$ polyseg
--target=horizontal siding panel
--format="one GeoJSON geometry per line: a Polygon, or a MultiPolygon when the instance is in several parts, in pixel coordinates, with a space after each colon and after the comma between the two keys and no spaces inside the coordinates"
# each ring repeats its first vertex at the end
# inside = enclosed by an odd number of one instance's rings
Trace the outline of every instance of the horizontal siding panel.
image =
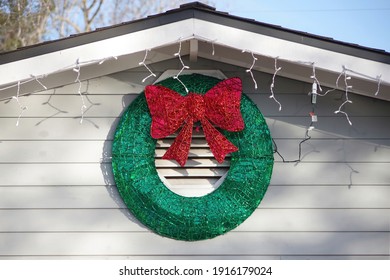
{"type": "MultiPolygon", "coordinates": [[[[292,93],[287,93],[274,90],[274,96],[282,104],[282,110],[279,112],[279,105],[274,100],[270,98],[270,94],[260,93],[256,93],[248,94],[249,98],[256,103],[263,115],[268,116],[307,116],[313,110],[311,102],[311,96],[307,94],[311,91],[311,85],[308,91],[299,91],[292,93]]],[[[390,116],[389,105],[381,100],[364,96],[349,93],[349,98],[354,103],[346,105],[347,114],[352,117],[357,116],[390,116]]],[[[324,97],[318,96],[315,112],[321,122],[322,117],[329,116],[335,116],[335,112],[344,101],[342,97],[345,93],[339,91],[335,91],[324,97]]]]}
{"type": "Polygon", "coordinates": [[[378,184],[388,185],[390,181],[390,174],[388,171],[390,167],[390,163],[310,163],[302,162],[297,164],[291,164],[275,163],[271,180],[271,184],[278,185],[298,184],[299,185],[337,185],[344,184],[349,185],[360,184],[364,185],[368,184],[373,185],[378,184]]]}
{"type": "Polygon", "coordinates": [[[19,126],[16,126],[17,117],[13,119],[7,118],[0,118],[0,127],[8,132],[0,135],[0,140],[64,140],[111,140],[119,119],[115,118],[91,118],[85,117],[82,124],[80,124],[81,117],[76,118],[22,118],[19,123],[19,126]]]}
{"type": "Polygon", "coordinates": [[[100,140],[96,141],[80,141],[74,140],[64,141],[58,140],[60,141],[30,141],[4,141],[0,143],[0,163],[88,163],[111,162],[111,153],[112,141],[104,141],[100,140]]]}
{"type": "Polygon", "coordinates": [[[160,168],[158,171],[161,175],[167,178],[176,177],[218,177],[218,178],[222,176],[227,172],[228,168],[207,168],[203,169],[199,168],[182,168],[178,167],[180,168],[160,168]]]}
{"type": "Polygon", "coordinates": [[[265,209],[259,208],[243,223],[235,230],[240,231],[281,231],[285,232],[298,231],[322,231],[326,232],[333,231],[377,231],[390,232],[390,209],[301,209],[265,209]]]}
{"type": "MultiPolygon", "coordinates": [[[[345,231],[349,232],[358,231],[389,231],[390,227],[390,209],[385,210],[381,209],[265,209],[259,208],[244,222],[233,231],[240,232],[266,231],[277,232],[292,232],[296,231],[325,232],[345,231]]],[[[143,232],[148,230],[143,226],[125,209],[37,209],[33,210],[29,209],[27,210],[0,210],[0,232],[143,232]]]]}
{"type": "Polygon", "coordinates": [[[115,187],[95,186],[78,186],[74,187],[64,186],[55,186],[51,187],[47,186],[23,187],[0,187],[0,209],[7,209],[50,208],[60,209],[63,208],[126,208],[115,187]]]}
{"type": "MultiPolygon", "coordinates": [[[[350,163],[357,162],[390,162],[390,139],[376,140],[333,139],[327,139],[325,140],[312,138],[301,145],[301,158],[303,162],[346,162],[350,163]]],[[[298,159],[299,151],[299,145],[302,139],[274,139],[278,150],[285,159],[286,160],[293,160],[298,159]]],[[[276,153],[274,157],[276,161],[280,161],[281,159],[276,153]]]]}
{"type": "MultiPolygon", "coordinates": [[[[388,185],[390,181],[390,163],[310,163],[302,162],[298,164],[293,164],[275,163],[271,180],[271,184],[276,185],[368,185],[388,185]]],[[[0,164],[0,173],[2,176],[0,186],[14,185],[101,185],[114,184],[111,169],[111,164],[105,163],[101,164],[91,163],[66,164],[62,163],[54,164],[42,163],[44,164],[0,164]]],[[[224,175],[228,168],[207,168],[203,169],[191,168],[169,168],[165,169],[160,169],[162,176],[172,177],[183,176],[192,177],[218,177],[224,175]]]]}
{"type": "Polygon", "coordinates": [[[0,233],[1,256],[24,255],[103,255],[109,254],[120,255],[184,255],[227,255],[231,254],[236,255],[333,255],[389,255],[389,247],[382,244],[390,244],[390,234],[381,232],[318,233],[313,232],[269,233],[243,233],[231,232],[211,240],[192,242],[177,241],[161,237],[152,233],[112,233],[0,233]]]}
{"type": "MultiPolygon", "coordinates": [[[[0,118],[0,126],[8,133],[0,135],[0,140],[96,140],[112,140],[118,122],[118,118],[90,118],[86,113],[83,123],[80,124],[81,117],[73,118],[58,118],[54,117],[44,118],[22,118],[19,123],[16,127],[17,118],[0,118]]],[[[345,118],[340,116],[322,118],[316,125],[316,129],[311,131],[310,134],[313,138],[325,138],[329,139],[350,138],[352,137],[362,139],[390,139],[390,130],[384,130],[385,124],[390,122],[390,117],[373,117],[369,118],[361,117],[352,117],[353,127],[349,126],[345,118]]],[[[275,117],[266,119],[272,137],[289,139],[294,138],[303,139],[307,129],[310,123],[309,117],[275,117]]]]}
{"type": "Polygon", "coordinates": [[[390,185],[386,186],[314,186],[270,186],[260,206],[266,208],[390,208],[390,185]]]}
{"type": "MultiPolygon", "coordinates": [[[[390,208],[390,186],[334,186],[278,186],[270,185],[259,207],[262,209],[306,209],[310,208],[317,209],[327,208],[358,209],[375,209],[390,208]]],[[[90,208],[126,208],[121,199],[115,186],[26,186],[22,187],[10,186],[0,187],[0,209],[40,209],[53,208],[57,209],[90,208]]],[[[181,188],[177,187],[174,191],[181,191],[187,193],[195,192],[197,187],[183,186],[181,188]]]]}
{"type": "MultiPolygon", "coordinates": [[[[77,88],[73,95],[32,95],[20,97],[20,103],[28,106],[28,109],[23,112],[23,117],[32,117],[37,118],[48,117],[64,117],[71,118],[80,117],[80,110],[83,103],[81,98],[77,93],[77,88]]],[[[89,117],[109,117],[114,118],[119,116],[123,111],[139,94],[115,95],[96,95],[84,94],[83,99],[87,108],[85,110],[85,115],[89,117]]],[[[18,117],[20,113],[19,104],[10,102],[5,105],[0,104],[1,108],[0,117],[18,117]]]]}
{"type": "Polygon", "coordinates": [[[191,178],[191,180],[187,180],[184,178],[165,178],[169,183],[177,189],[178,188],[186,189],[190,189],[195,187],[197,189],[201,188],[205,188],[207,189],[213,187],[220,179],[216,177],[207,177],[209,178],[203,177],[205,178],[191,178]]]}
{"type": "MultiPolygon", "coordinates": [[[[71,140],[67,141],[44,141],[2,141],[0,144],[0,163],[88,163],[111,162],[111,151],[112,141],[97,140],[97,141],[88,140],[84,141],[71,140]]],[[[302,161],[307,162],[370,162],[374,163],[383,162],[390,162],[390,140],[371,140],[335,139],[319,140],[321,139],[312,139],[302,144],[302,161]]],[[[300,139],[275,139],[278,150],[286,160],[294,160],[298,158],[300,139]]],[[[205,142],[198,139],[192,139],[193,148],[190,149],[189,156],[193,158],[199,158],[201,157],[211,159],[213,155],[205,142]]],[[[165,154],[166,149],[173,140],[157,141],[156,157],[160,159],[165,154]]],[[[281,161],[281,158],[275,154],[275,161],[281,161]]]]}
{"type": "MultiPolygon", "coordinates": [[[[81,82],[81,91],[83,94],[112,95],[137,94],[143,91],[145,86],[151,81],[149,80],[142,84],[142,80],[146,72],[138,72],[134,71],[131,75],[125,75],[124,72],[114,74],[100,77],[81,82]]],[[[79,83],[73,83],[68,85],[40,92],[35,95],[47,95],[47,97],[51,95],[78,95],[79,83]]],[[[156,72],[157,75],[162,72],[156,72]]]]}
{"type": "MultiPolygon", "coordinates": [[[[189,157],[194,158],[213,158],[214,156],[208,146],[203,148],[195,148],[193,145],[197,143],[191,143],[192,147],[189,151],[189,157]]],[[[161,159],[167,150],[167,146],[166,149],[156,149],[155,152],[155,157],[161,159]]],[[[192,142],[194,142],[198,139],[193,139],[192,142]]],[[[162,145],[159,145],[159,147],[162,147],[162,145]]],[[[229,155],[226,156],[229,157],[229,155]]]]}
{"type": "Polygon", "coordinates": [[[0,185],[12,185],[16,186],[21,185],[46,185],[50,186],[59,185],[106,185],[110,179],[112,182],[111,165],[87,164],[83,163],[79,164],[52,164],[48,163],[42,164],[36,164],[0,164],[0,174],[2,174],[0,185]],[[104,175],[106,172],[110,172],[109,176],[104,175]]]}
{"type": "MultiPolygon", "coordinates": [[[[351,117],[352,126],[349,125],[347,119],[342,115],[337,115],[339,116],[319,118],[317,123],[313,124],[316,128],[308,133],[313,138],[336,138],[381,139],[390,139],[390,130],[383,129],[390,121],[390,117],[351,117]]],[[[310,124],[312,118],[306,117],[268,117],[266,120],[271,133],[272,137],[277,138],[294,138],[303,139],[305,135],[306,131],[310,124]]]]}

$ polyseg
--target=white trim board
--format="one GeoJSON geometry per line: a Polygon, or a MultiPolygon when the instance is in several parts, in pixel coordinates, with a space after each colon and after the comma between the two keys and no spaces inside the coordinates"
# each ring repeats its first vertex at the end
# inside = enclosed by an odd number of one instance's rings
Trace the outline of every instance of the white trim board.
{"type": "MultiPolygon", "coordinates": [[[[333,74],[332,78],[342,71],[343,66],[356,72],[347,73],[358,81],[365,81],[375,85],[375,81],[366,77],[377,78],[380,74],[382,86],[386,86],[385,95],[390,85],[390,65],[383,63],[310,46],[236,28],[194,18],[180,21],[99,41],[70,48],[1,65],[0,69],[7,69],[2,74],[0,85],[9,85],[21,81],[31,79],[31,75],[38,76],[46,76],[51,73],[55,74],[68,73],[68,83],[74,82],[74,78],[71,74],[77,60],[82,64],[83,68],[90,68],[87,75],[82,75],[82,79],[88,79],[121,71],[139,66],[145,50],[149,49],[153,50],[169,46],[176,52],[179,46],[179,40],[186,41],[187,45],[181,49],[181,56],[191,54],[190,40],[195,39],[204,41],[208,43],[238,50],[247,50],[264,57],[273,58],[277,57],[281,60],[298,65],[311,67],[310,63],[315,63],[315,67],[319,70],[333,74]],[[113,57],[118,57],[118,61],[99,64],[102,59],[113,57]],[[360,71],[363,75],[356,73],[360,71]]],[[[220,60],[229,63],[237,63],[237,58],[226,55],[222,57],[207,55],[212,59],[220,60]]],[[[152,63],[175,57],[172,54],[166,54],[159,52],[159,57],[149,59],[152,63]]],[[[287,77],[291,74],[292,79],[295,73],[283,73],[287,77]]],[[[196,50],[196,56],[202,56],[202,53],[196,50]]],[[[388,96],[379,98],[390,100],[388,96]]],[[[51,88],[60,85],[50,84],[51,88]]]]}

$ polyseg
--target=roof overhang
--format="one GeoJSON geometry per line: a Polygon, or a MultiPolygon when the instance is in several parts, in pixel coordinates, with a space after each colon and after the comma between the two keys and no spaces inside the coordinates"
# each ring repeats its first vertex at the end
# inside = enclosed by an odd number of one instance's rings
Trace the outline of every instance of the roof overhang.
{"type": "MultiPolygon", "coordinates": [[[[75,74],[73,70],[78,63],[82,70],[80,78],[83,80],[101,76],[137,67],[144,57],[146,50],[150,50],[146,63],[154,63],[174,58],[177,51],[181,42],[181,56],[189,55],[193,61],[200,57],[247,68],[252,65],[252,56],[242,50],[252,52],[257,58],[253,70],[275,73],[275,58],[282,69],[277,75],[312,83],[313,64],[315,66],[316,76],[323,86],[334,88],[336,81],[343,69],[347,69],[351,78],[352,92],[390,101],[390,54],[382,51],[374,50],[319,38],[243,19],[202,9],[179,10],[126,24],[39,45],[0,55],[0,89],[8,88],[0,92],[0,100],[15,95],[15,83],[22,82],[21,93],[29,93],[42,90],[42,86],[31,77],[38,77],[49,88],[55,87],[75,82],[75,74]],[[374,96],[378,86],[379,76],[381,81],[379,94],[374,96]]],[[[344,85],[340,81],[339,85],[342,90],[344,85]]]]}

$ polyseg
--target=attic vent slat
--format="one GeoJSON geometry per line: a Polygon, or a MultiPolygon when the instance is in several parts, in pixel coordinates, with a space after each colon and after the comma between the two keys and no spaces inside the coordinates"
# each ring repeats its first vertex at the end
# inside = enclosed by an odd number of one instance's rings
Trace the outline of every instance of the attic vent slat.
{"type": "Polygon", "coordinates": [[[162,159],[162,157],[173,142],[174,140],[174,135],[168,138],[162,139],[157,141],[155,153],[155,162],[157,171],[160,176],[168,188],[174,192],[184,196],[201,196],[211,192],[219,185],[223,177],[229,169],[230,165],[229,155],[223,163],[218,163],[211,152],[202,131],[198,132],[194,132],[194,136],[191,142],[191,147],[186,164],[183,168],[175,161],[162,159]]]}
{"type": "Polygon", "coordinates": [[[167,178],[172,177],[188,177],[186,178],[194,177],[198,177],[202,178],[209,177],[221,177],[225,174],[228,169],[229,168],[199,168],[193,167],[195,168],[167,168],[169,169],[162,168],[158,170],[159,174],[160,174],[167,178]]]}
{"type": "MultiPolygon", "coordinates": [[[[216,161],[215,159],[206,158],[202,158],[198,158],[188,159],[186,163],[186,167],[195,168],[199,166],[203,168],[220,167],[228,167],[230,166],[229,162],[225,161],[221,164],[216,161]]],[[[176,168],[180,167],[178,163],[177,162],[172,160],[156,159],[155,162],[157,168],[175,167],[176,168]]]]}
{"type": "MultiPolygon", "coordinates": [[[[174,140],[174,138],[165,138],[157,141],[156,146],[156,148],[166,148],[168,149],[172,144],[174,140]]],[[[207,148],[209,147],[207,143],[204,138],[198,138],[194,139],[193,137],[191,144],[191,148],[197,148],[202,147],[207,148]]]]}
{"type": "MultiPolygon", "coordinates": [[[[210,149],[204,148],[191,148],[189,152],[189,157],[192,158],[214,158],[213,154],[211,153],[210,149]]],[[[155,150],[155,155],[156,159],[158,158],[162,158],[166,151],[166,149],[160,148],[159,148],[155,150]]],[[[227,155],[227,159],[229,156],[230,155],[227,155]]]]}

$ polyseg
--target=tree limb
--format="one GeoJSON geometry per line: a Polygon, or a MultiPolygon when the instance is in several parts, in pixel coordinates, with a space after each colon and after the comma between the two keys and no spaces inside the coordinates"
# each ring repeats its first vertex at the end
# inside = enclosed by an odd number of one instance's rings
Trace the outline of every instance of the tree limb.
{"type": "Polygon", "coordinates": [[[77,25],[72,21],[68,18],[61,16],[59,16],[59,15],[54,18],[57,19],[63,22],[65,22],[71,26],[75,29],[76,33],[80,33],[83,32],[78,25],[77,25]]]}

